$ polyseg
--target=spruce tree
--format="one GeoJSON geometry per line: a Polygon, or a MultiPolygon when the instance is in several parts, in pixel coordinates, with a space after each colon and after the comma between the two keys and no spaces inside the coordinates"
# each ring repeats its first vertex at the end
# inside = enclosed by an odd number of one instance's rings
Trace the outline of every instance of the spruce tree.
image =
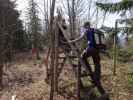
{"type": "Polygon", "coordinates": [[[0,10],[1,8],[0,13],[0,85],[2,88],[2,82],[3,68],[3,64],[8,61],[11,60],[13,52],[12,53],[13,49],[15,49],[13,45],[16,43],[14,41],[15,39],[16,38],[15,35],[18,31],[23,30],[22,23],[19,18],[19,14],[17,10],[14,8],[16,7],[14,3],[15,2],[13,2],[9,0],[0,0],[0,10]]]}
{"type": "Polygon", "coordinates": [[[29,11],[28,15],[29,19],[29,31],[31,35],[32,49],[35,48],[37,50],[36,55],[37,59],[41,58],[39,56],[39,47],[40,41],[39,34],[40,36],[41,27],[40,20],[38,15],[37,4],[34,0],[30,0],[29,3],[29,11]]]}

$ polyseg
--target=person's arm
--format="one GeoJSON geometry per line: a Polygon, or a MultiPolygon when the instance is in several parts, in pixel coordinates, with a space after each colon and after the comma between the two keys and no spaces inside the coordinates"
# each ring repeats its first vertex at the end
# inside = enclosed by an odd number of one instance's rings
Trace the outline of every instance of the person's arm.
{"type": "Polygon", "coordinates": [[[85,33],[82,33],[79,37],[73,40],[69,41],[69,43],[71,43],[79,41],[83,38],[85,33]]]}
{"type": "MultiPolygon", "coordinates": [[[[85,33],[85,29],[83,28],[82,28],[80,33],[80,37],[77,38],[73,40],[69,40],[66,42],[72,43],[76,42],[80,40],[84,37],[85,33]]],[[[59,26],[61,30],[64,34],[68,34],[66,32],[62,27],[60,23],[58,23],[59,26]]]]}

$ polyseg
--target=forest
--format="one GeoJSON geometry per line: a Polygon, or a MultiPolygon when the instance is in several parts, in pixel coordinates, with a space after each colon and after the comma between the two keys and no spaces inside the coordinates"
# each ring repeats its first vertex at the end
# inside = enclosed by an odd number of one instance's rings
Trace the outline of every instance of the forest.
{"type": "Polygon", "coordinates": [[[133,100],[133,0],[0,0],[0,100],[133,100]]]}

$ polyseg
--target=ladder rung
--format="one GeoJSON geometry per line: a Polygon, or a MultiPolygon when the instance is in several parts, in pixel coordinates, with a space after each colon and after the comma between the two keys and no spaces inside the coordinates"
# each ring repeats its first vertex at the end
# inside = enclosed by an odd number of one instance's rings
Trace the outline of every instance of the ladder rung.
{"type": "Polygon", "coordinates": [[[60,64],[65,64],[63,63],[57,63],[60,64]]]}
{"type": "Polygon", "coordinates": [[[76,56],[69,56],[69,58],[79,58],[76,56]]]}
{"type": "Polygon", "coordinates": [[[101,95],[97,100],[109,100],[109,96],[106,92],[105,94],[101,95]]]}
{"type": "Polygon", "coordinates": [[[82,73],[80,77],[86,77],[92,75],[88,73],[84,73],[83,75],[82,73]]]}
{"type": "Polygon", "coordinates": [[[78,67],[78,65],[74,64],[71,65],[74,67],[78,67]]]}
{"type": "Polygon", "coordinates": [[[67,57],[57,57],[60,59],[65,59],[67,57]]]}
{"type": "Polygon", "coordinates": [[[58,53],[64,53],[63,49],[62,51],[58,51],[58,53]]]}

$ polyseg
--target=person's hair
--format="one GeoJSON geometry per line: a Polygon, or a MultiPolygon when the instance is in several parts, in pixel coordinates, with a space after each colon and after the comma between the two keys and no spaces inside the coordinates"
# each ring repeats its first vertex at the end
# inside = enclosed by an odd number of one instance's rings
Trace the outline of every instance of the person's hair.
{"type": "Polygon", "coordinates": [[[90,27],[90,22],[88,21],[84,23],[84,26],[85,28],[90,27]]]}
{"type": "Polygon", "coordinates": [[[64,22],[66,22],[64,18],[63,17],[62,22],[66,23],[64,22]]]}

